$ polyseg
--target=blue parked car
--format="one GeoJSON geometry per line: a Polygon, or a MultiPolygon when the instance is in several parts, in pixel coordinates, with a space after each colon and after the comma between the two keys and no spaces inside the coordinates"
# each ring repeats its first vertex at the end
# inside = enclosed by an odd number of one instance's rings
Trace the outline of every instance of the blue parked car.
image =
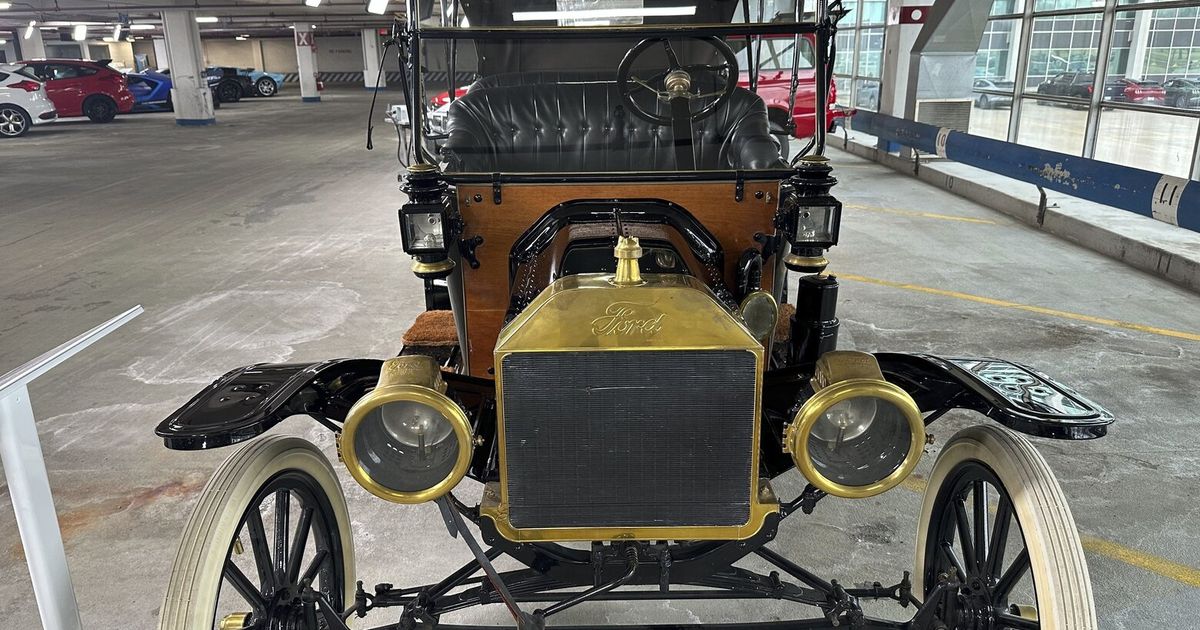
{"type": "MultiPolygon", "coordinates": [[[[127,85],[135,100],[134,112],[174,111],[171,97],[172,81],[167,70],[161,72],[147,71],[126,74],[127,85]]],[[[214,89],[217,81],[209,76],[208,81],[210,89],[214,89]]],[[[214,92],[213,102],[215,107],[219,107],[220,101],[214,92]]]]}
{"type": "Polygon", "coordinates": [[[281,73],[274,73],[262,71],[251,68],[240,68],[237,73],[250,77],[255,90],[254,95],[265,97],[269,97],[274,96],[277,92],[279,87],[284,81],[285,75],[281,73]]]}

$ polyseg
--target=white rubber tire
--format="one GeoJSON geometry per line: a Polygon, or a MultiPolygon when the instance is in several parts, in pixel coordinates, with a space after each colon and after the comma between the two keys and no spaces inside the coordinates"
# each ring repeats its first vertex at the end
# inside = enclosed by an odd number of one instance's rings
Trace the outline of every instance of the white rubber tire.
{"type": "Polygon", "coordinates": [[[966,428],[953,436],[939,454],[925,490],[917,536],[916,564],[914,592],[919,595],[924,594],[924,563],[926,542],[937,492],[952,471],[961,463],[972,460],[980,462],[992,470],[1008,492],[1030,556],[1030,566],[1036,590],[1039,623],[1044,630],[1095,630],[1097,626],[1094,600],[1086,561],[1073,517],[1061,488],[1046,461],[1026,438],[999,426],[986,424],[966,428]]]}
{"type": "Polygon", "coordinates": [[[354,556],[350,522],[343,492],[329,461],[316,446],[300,438],[277,436],[267,436],[252,441],[235,452],[221,464],[204,488],[184,530],[173,565],[160,617],[159,630],[209,630],[214,627],[214,618],[224,562],[243,515],[264,484],[282,471],[295,470],[306,473],[317,481],[328,497],[338,524],[345,565],[343,592],[345,602],[352,602],[355,591],[354,556]]]}

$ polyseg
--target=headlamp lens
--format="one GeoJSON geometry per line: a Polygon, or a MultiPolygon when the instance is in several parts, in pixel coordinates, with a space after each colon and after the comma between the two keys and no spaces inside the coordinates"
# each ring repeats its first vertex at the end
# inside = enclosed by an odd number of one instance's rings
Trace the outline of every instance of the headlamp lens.
{"type": "Polygon", "coordinates": [[[406,230],[408,231],[408,241],[410,248],[414,251],[437,249],[444,249],[444,240],[442,218],[441,214],[436,212],[429,213],[414,213],[405,215],[406,230]]]}
{"type": "Polygon", "coordinates": [[[845,400],[830,407],[813,425],[807,444],[809,454],[819,473],[831,481],[848,486],[868,486],[886,478],[903,465],[911,447],[913,436],[908,419],[902,410],[890,401],[870,396],[862,396],[845,400]]]}
{"type": "Polygon", "coordinates": [[[831,205],[802,205],[796,208],[796,221],[794,242],[801,243],[832,243],[834,239],[835,224],[838,216],[838,205],[835,203],[831,205]]]}
{"type": "Polygon", "coordinates": [[[451,422],[433,407],[414,401],[397,401],[383,404],[369,412],[354,435],[354,447],[362,466],[373,481],[392,491],[412,493],[422,492],[440,483],[452,473],[459,454],[460,445],[451,422]]]}

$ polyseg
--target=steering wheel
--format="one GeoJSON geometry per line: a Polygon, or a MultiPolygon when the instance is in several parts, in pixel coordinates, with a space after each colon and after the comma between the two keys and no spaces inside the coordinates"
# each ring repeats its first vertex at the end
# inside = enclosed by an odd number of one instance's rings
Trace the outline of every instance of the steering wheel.
{"type": "Polygon", "coordinates": [[[645,38],[629,50],[620,63],[617,74],[617,84],[623,102],[635,115],[647,121],[660,125],[671,125],[683,122],[695,123],[713,114],[731,98],[737,86],[737,63],[734,52],[726,42],[716,37],[687,37],[703,42],[713,48],[724,59],[722,64],[681,64],[668,37],[645,38]],[[632,74],[634,62],[653,46],[660,43],[665,49],[669,65],[667,69],[644,80],[632,74]],[[692,90],[692,74],[698,71],[716,73],[725,71],[725,84],[716,92],[700,93],[692,90]],[[647,90],[654,94],[657,100],[670,104],[671,115],[665,116],[646,111],[633,99],[633,95],[642,90],[647,90]],[[691,109],[691,102],[716,96],[714,100],[694,113],[691,109]],[[655,86],[661,79],[662,90],[655,86]]]}

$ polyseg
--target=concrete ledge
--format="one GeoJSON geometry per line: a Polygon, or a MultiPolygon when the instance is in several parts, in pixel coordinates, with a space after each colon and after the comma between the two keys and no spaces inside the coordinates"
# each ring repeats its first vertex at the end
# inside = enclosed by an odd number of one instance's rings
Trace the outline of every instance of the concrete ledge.
{"type": "Polygon", "coordinates": [[[1153,219],[1115,208],[1048,191],[1045,213],[1039,211],[1039,193],[1036,186],[962,164],[924,156],[914,174],[914,161],[876,149],[876,137],[851,131],[849,141],[831,136],[829,146],[878,163],[1008,215],[1020,221],[1163,278],[1193,291],[1200,292],[1200,235],[1153,219]]]}
{"type": "Polygon", "coordinates": [[[175,121],[177,125],[184,126],[204,126],[216,124],[216,118],[200,119],[176,119],[175,121]]]}
{"type": "Polygon", "coordinates": [[[322,101],[320,96],[316,96],[314,97],[302,97],[302,102],[309,103],[314,103],[322,101]]]}

